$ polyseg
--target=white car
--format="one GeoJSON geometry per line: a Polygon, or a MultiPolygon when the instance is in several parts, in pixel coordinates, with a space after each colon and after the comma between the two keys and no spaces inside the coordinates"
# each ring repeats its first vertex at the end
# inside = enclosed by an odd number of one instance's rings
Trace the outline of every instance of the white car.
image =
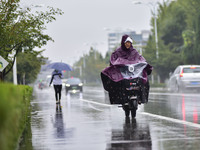
{"type": "Polygon", "coordinates": [[[200,65],[181,65],[177,67],[174,72],[170,77],[169,82],[169,87],[171,91],[180,92],[178,91],[183,91],[187,89],[195,89],[200,90],[200,65]]]}

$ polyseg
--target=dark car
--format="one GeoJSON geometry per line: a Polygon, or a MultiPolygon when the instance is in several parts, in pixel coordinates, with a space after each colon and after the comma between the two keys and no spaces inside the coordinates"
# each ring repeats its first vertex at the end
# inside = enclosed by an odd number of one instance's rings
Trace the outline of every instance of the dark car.
{"type": "Polygon", "coordinates": [[[66,93],[70,92],[74,93],[78,92],[82,92],[83,90],[83,84],[79,78],[73,78],[75,77],[71,78],[68,78],[66,82],[65,83],[65,87],[66,93]]]}

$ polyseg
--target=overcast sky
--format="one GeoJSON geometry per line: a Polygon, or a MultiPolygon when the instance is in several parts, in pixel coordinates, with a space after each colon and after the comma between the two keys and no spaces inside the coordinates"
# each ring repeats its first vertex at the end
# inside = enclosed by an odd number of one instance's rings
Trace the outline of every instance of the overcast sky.
{"type": "MultiPolygon", "coordinates": [[[[117,30],[127,30],[131,29],[139,33],[142,30],[150,30],[150,25],[151,11],[150,6],[146,5],[136,5],[131,2],[134,0],[22,0],[23,4],[27,6],[33,4],[41,4],[45,7],[48,6],[52,6],[56,8],[60,8],[65,13],[61,16],[58,16],[56,21],[47,25],[47,29],[46,33],[52,37],[55,42],[50,42],[44,47],[46,50],[43,54],[44,56],[49,57],[50,60],[55,61],[60,61],[68,63],[71,65],[75,62],[74,61],[80,59],[78,58],[84,54],[82,53],[88,53],[90,47],[96,45],[96,49],[104,55],[108,49],[107,35],[109,31],[110,32],[117,30]]],[[[147,3],[151,1],[154,2],[158,1],[162,2],[164,0],[138,0],[141,2],[145,2],[147,3]]]]}

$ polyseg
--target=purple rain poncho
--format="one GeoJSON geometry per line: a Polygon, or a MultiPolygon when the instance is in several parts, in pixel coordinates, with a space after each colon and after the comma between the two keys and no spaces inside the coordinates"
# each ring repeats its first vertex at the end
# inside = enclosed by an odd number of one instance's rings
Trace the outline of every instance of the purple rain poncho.
{"type": "Polygon", "coordinates": [[[133,64],[142,63],[146,63],[146,67],[142,69],[142,76],[138,76],[143,79],[144,83],[148,82],[147,81],[147,75],[151,74],[152,68],[152,66],[147,63],[144,57],[139,54],[136,49],[135,50],[131,44],[131,46],[128,50],[125,46],[125,42],[128,37],[129,37],[128,35],[124,35],[122,38],[121,43],[121,47],[120,47],[113,52],[110,59],[110,66],[106,68],[102,71],[102,74],[110,78],[112,81],[117,82],[123,80],[124,78],[120,71],[120,66],[133,64]]]}
{"type": "Polygon", "coordinates": [[[101,77],[104,89],[108,92],[111,105],[112,104],[122,104],[127,100],[128,96],[125,90],[124,84],[124,80],[122,79],[134,80],[141,79],[141,91],[139,95],[140,98],[142,103],[148,103],[149,85],[147,78],[147,75],[150,75],[152,70],[152,66],[147,63],[144,57],[139,54],[136,49],[135,49],[131,46],[128,50],[125,46],[125,42],[129,36],[125,34],[122,38],[121,43],[121,47],[120,47],[113,52],[110,59],[110,66],[104,69],[101,73],[101,77]],[[124,66],[130,66],[128,65],[133,65],[133,67],[138,71],[139,69],[139,73],[130,74],[121,70],[124,66]]]}

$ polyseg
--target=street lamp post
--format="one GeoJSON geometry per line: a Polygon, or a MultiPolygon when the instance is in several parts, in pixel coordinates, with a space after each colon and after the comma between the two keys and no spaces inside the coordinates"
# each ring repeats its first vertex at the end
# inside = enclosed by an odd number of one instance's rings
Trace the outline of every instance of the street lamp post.
{"type": "Polygon", "coordinates": [[[16,57],[14,62],[13,69],[13,82],[16,86],[17,84],[17,66],[16,57]]]}
{"type": "MultiPolygon", "coordinates": [[[[156,59],[160,58],[159,57],[159,54],[158,41],[157,26],[157,12],[156,14],[157,10],[156,8],[157,4],[157,1],[156,3],[150,2],[146,4],[149,5],[147,4],[151,5],[153,7],[153,11],[154,23],[155,33],[155,37],[156,51],[156,59]]],[[[141,4],[145,4],[147,3],[138,2],[134,2],[133,0],[133,3],[138,5],[139,3],[139,5],[141,4]]],[[[159,84],[160,82],[160,76],[158,74],[157,78],[159,84]]],[[[152,74],[152,84],[154,84],[154,78],[152,74]]]]}
{"type": "MultiPolygon", "coordinates": [[[[147,5],[149,4],[150,5],[153,7],[153,13],[154,21],[155,35],[156,50],[156,57],[158,60],[159,56],[159,53],[158,42],[157,27],[157,11],[156,7],[158,3],[156,2],[152,3],[154,2],[151,2],[147,3],[147,5]]],[[[138,1],[135,2],[133,1],[134,4],[140,4],[138,5],[142,4],[146,4],[138,1]]],[[[170,4],[171,2],[175,2],[177,0],[167,0],[167,3],[170,4]]],[[[163,3],[165,3],[165,0],[163,0],[163,3]]]]}
{"type": "Polygon", "coordinates": [[[13,58],[12,59],[14,62],[12,70],[13,68],[13,84],[17,85],[18,84],[17,81],[17,57],[15,57],[16,53],[16,50],[12,50],[14,51],[10,54],[8,55],[13,58]]]}
{"type": "Polygon", "coordinates": [[[96,43],[92,43],[93,48],[94,52],[94,58],[96,61],[97,58],[96,53],[96,49],[97,43],[95,42],[96,43]]]}
{"type": "Polygon", "coordinates": [[[86,62],[85,58],[86,56],[84,52],[83,54],[83,71],[82,69],[83,73],[83,81],[85,85],[86,81],[86,78],[85,80],[86,77],[85,78],[86,75],[85,68],[86,70],[86,62]]]}
{"type": "Polygon", "coordinates": [[[154,5],[152,4],[154,11],[154,21],[155,35],[156,49],[156,57],[158,60],[159,56],[158,45],[158,41],[157,28],[157,22],[156,9],[156,5],[154,5]]]}
{"type": "MultiPolygon", "coordinates": [[[[155,33],[155,37],[156,51],[156,57],[158,60],[159,56],[158,43],[157,26],[157,16],[156,11],[157,11],[156,7],[157,3],[154,3],[150,2],[148,3],[147,3],[148,4],[152,6],[153,7],[153,11],[154,23],[155,33]]],[[[139,2],[134,2],[134,4],[138,5],[145,4],[147,4],[145,3],[139,2]]]]}
{"type": "Polygon", "coordinates": [[[86,68],[85,55],[84,53],[83,58],[83,68],[85,69],[86,68]]]}

